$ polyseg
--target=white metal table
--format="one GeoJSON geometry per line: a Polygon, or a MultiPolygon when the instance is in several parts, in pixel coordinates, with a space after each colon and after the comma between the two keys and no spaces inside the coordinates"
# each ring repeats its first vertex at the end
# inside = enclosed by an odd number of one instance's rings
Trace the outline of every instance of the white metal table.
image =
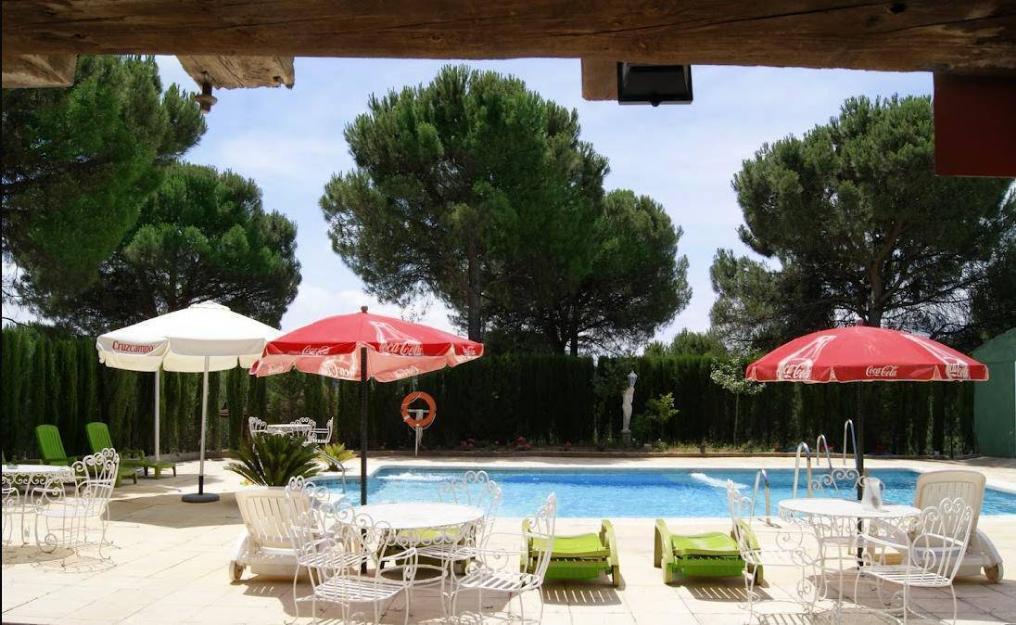
{"type": "Polygon", "coordinates": [[[811,526],[815,531],[821,553],[823,582],[828,590],[828,580],[826,576],[826,547],[833,546],[840,550],[846,548],[846,558],[841,550],[836,557],[839,563],[838,590],[836,601],[836,612],[839,616],[842,611],[843,585],[843,562],[854,557],[849,555],[855,548],[862,523],[874,521],[892,524],[905,532],[908,524],[921,515],[921,510],[909,505],[887,504],[877,508],[866,506],[861,501],[833,498],[796,498],[783,500],[779,504],[780,517],[786,520],[798,520],[811,526]]]}
{"type": "Polygon", "coordinates": [[[281,423],[279,424],[269,424],[265,427],[265,431],[270,434],[279,435],[297,435],[295,434],[305,435],[310,432],[313,426],[309,424],[295,423],[281,423]]]}
{"type": "MultiPolygon", "coordinates": [[[[15,516],[20,516],[19,523],[21,545],[27,544],[25,518],[30,512],[34,514],[45,502],[45,498],[50,494],[58,491],[62,492],[64,483],[74,480],[74,473],[71,467],[67,466],[35,464],[7,464],[0,466],[0,475],[2,475],[4,517],[3,542],[13,539],[13,523],[8,530],[8,524],[13,521],[15,516]]],[[[39,537],[36,525],[35,538],[36,544],[41,547],[49,543],[45,537],[39,537]]]]}
{"type": "Polygon", "coordinates": [[[461,526],[478,521],[485,515],[479,507],[458,504],[431,502],[413,502],[411,503],[384,503],[363,505],[353,508],[354,513],[367,515],[376,522],[383,522],[394,530],[420,530],[434,528],[461,526]]]}

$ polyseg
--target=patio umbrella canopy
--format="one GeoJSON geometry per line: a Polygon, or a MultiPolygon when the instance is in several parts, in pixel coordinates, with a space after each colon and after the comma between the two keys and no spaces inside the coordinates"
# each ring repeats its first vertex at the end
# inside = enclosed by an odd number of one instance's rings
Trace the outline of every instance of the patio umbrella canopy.
{"type": "Polygon", "coordinates": [[[227,307],[211,302],[204,302],[98,336],[96,344],[100,363],[113,368],[156,373],[155,414],[155,451],[157,460],[159,453],[159,372],[164,369],[168,371],[203,373],[203,385],[198,493],[184,495],[184,502],[204,502],[217,500],[219,495],[204,493],[205,436],[207,416],[208,372],[230,369],[237,366],[250,367],[261,354],[267,341],[279,335],[278,330],[232,311],[227,307]]]}
{"type": "MultiPolygon", "coordinates": [[[[947,346],[928,338],[890,329],[865,326],[854,326],[823,330],[794,339],[775,349],[749,365],[745,373],[746,379],[761,382],[777,382],[784,381],[808,383],[897,381],[982,381],[988,379],[988,371],[985,365],[947,346]]],[[[859,415],[855,444],[856,464],[859,475],[863,475],[863,415],[859,415]]]]}
{"type": "Polygon", "coordinates": [[[367,409],[367,381],[390,382],[457,365],[481,357],[484,345],[430,327],[389,317],[368,313],[366,306],[358,313],[328,317],[283,335],[267,343],[262,356],[251,369],[251,374],[261,377],[295,370],[334,378],[361,382],[361,503],[366,505],[367,409]]]}

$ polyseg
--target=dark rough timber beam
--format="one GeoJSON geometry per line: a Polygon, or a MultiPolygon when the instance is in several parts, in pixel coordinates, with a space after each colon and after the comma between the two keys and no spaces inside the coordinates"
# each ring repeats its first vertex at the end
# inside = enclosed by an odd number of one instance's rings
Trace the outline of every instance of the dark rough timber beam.
{"type": "Polygon", "coordinates": [[[311,56],[475,59],[486,58],[543,57],[622,59],[631,63],[716,64],[854,68],[871,70],[987,72],[1016,69],[1016,2],[1010,0],[607,0],[166,0],[3,0],[2,5],[2,54],[97,54],[140,53],[233,56],[311,56]]]}
{"type": "Polygon", "coordinates": [[[226,89],[285,86],[291,89],[295,80],[294,57],[248,56],[180,55],[179,59],[186,72],[200,85],[207,79],[213,87],[226,89]]]}
{"type": "Polygon", "coordinates": [[[76,55],[10,55],[4,54],[2,58],[2,88],[11,88],[67,87],[73,83],[76,65],[76,55]]]}

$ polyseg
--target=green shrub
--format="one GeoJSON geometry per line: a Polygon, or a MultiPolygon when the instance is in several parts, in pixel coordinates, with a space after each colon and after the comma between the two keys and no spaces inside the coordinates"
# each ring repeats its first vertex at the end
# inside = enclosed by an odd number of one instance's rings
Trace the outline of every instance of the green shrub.
{"type": "Polygon", "coordinates": [[[338,465],[352,459],[356,458],[357,454],[347,449],[344,443],[332,443],[319,447],[318,454],[319,459],[325,463],[328,471],[337,471],[341,469],[338,465]]]}
{"type": "Polygon", "coordinates": [[[268,486],[286,486],[292,477],[312,477],[321,471],[317,460],[318,451],[312,446],[304,444],[304,439],[296,436],[262,434],[253,436],[250,444],[240,447],[236,452],[236,461],[226,466],[227,470],[236,473],[255,485],[268,486]]]}

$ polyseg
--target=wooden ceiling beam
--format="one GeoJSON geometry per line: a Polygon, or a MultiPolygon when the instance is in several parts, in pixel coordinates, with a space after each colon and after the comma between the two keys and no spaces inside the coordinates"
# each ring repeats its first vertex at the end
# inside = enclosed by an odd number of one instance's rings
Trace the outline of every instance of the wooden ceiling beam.
{"type": "Polygon", "coordinates": [[[1012,0],[766,0],[501,0],[494,2],[459,0],[361,2],[325,0],[276,0],[221,2],[196,0],[5,0],[2,5],[2,54],[105,54],[138,53],[232,56],[307,56],[463,59],[530,57],[609,58],[635,63],[752,65],[850,68],[876,70],[993,72],[1016,70],[1016,12],[1012,0]]]}
{"type": "Polygon", "coordinates": [[[67,87],[73,84],[76,66],[76,55],[11,55],[3,54],[2,59],[2,88],[11,88],[67,87]]]}
{"type": "Polygon", "coordinates": [[[609,100],[616,101],[618,96],[617,73],[617,61],[594,58],[581,58],[582,95],[583,99],[595,101],[602,100],[609,100]]]}
{"type": "Polygon", "coordinates": [[[286,86],[291,89],[295,80],[294,57],[191,55],[182,55],[178,57],[185,71],[201,86],[207,79],[212,87],[225,89],[286,86]]]}

